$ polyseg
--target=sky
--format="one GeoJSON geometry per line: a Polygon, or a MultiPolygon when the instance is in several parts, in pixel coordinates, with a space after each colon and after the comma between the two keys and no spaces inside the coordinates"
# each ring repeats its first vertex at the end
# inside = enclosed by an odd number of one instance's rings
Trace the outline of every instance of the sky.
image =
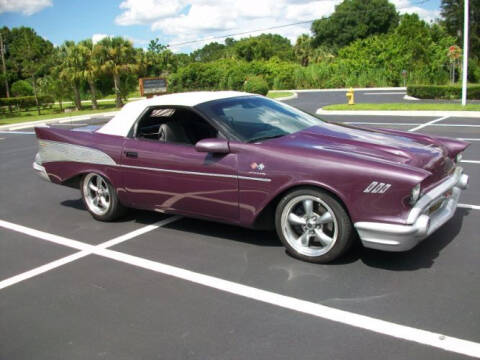
{"type": "MultiPolygon", "coordinates": [[[[16,27],[25,26],[34,28],[39,35],[58,45],[67,40],[77,41],[91,37],[95,42],[106,36],[120,36],[130,39],[136,47],[146,47],[151,39],[158,38],[161,43],[171,45],[171,49],[176,52],[189,52],[214,40],[204,40],[188,44],[181,43],[213,37],[240,33],[317,19],[331,14],[336,6],[341,0],[115,0],[0,0],[0,26],[16,27]]],[[[400,13],[416,13],[427,21],[432,21],[440,16],[440,0],[390,0],[400,13]]],[[[306,23],[275,29],[261,31],[232,37],[237,38],[257,35],[263,32],[277,33],[288,38],[294,43],[297,36],[303,33],[309,33],[310,23],[306,23]]],[[[223,42],[222,38],[213,41],[223,42]]]]}

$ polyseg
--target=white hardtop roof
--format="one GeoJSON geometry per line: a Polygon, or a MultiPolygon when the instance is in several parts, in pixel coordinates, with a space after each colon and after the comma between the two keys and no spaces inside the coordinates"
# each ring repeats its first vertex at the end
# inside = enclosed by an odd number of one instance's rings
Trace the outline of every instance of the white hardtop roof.
{"type": "Polygon", "coordinates": [[[245,92],[229,91],[203,91],[201,92],[189,92],[164,95],[128,103],[107,123],[96,132],[101,133],[120,136],[127,136],[130,130],[138,118],[147,107],[156,106],[187,106],[191,107],[209,101],[234,97],[249,95],[254,95],[245,92]]]}

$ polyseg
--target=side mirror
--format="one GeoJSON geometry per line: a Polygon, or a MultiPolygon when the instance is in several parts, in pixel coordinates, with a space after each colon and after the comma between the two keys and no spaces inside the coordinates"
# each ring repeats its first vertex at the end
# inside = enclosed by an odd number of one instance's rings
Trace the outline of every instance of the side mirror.
{"type": "Polygon", "coordinates": [[[212,138],[206,138],[208,139],[203,139],[199,141],[195,144],[195,147],[196,151],[201,152],[213,153],[220,154],[225,154],[230,152],[228,141],[224,139],[212,138]]]}

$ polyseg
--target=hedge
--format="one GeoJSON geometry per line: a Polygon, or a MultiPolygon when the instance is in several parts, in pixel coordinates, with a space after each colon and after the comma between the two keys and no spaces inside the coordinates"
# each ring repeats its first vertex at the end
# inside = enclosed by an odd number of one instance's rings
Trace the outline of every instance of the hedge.
{"type": "MultiPolygon", "coordinates": [[[[462,90],[461,86],[443,85],[409,85],[407,88],[407,94],[414,97],[422,99],[457,99],[461,98],[462,90]]],[[[467,99],[473,99],[480,100],[480,84],[469,84],[467,88],[467,99]]]]}
{"type": "MultiPolygon", "coordinates": [[[[10,105],[20,110],[27,110],[30,108],[36,107],[36,102],[34,96],[24,96],[21,97],[0,98],[0,106],[6,106],[10,105]]],[[[40,107],[44,107],[51,106],[55,101],[53,96],[47,95],[38,95],[38,99],[40,107]]]]}
{"type": "Polygon", "coordinates": [[[248,77],[243,86],[243,90],[249,93],[254,93],[262,95],[267,95],[269,88],[267,81],[260,76],[255,76],[251,77],[248,77]]]}

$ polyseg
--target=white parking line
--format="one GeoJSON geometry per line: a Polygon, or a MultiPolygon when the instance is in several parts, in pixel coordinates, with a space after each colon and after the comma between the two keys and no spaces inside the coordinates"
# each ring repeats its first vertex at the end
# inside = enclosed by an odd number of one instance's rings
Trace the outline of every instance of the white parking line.
{"type": "Polygon", "coordinates": [[[456,139],[467,141],[480,141],[480,138],[458,138],[456,139]]]}
{"type": "Polygon", "coordinates": [[[408,130],[408,131],[413,132],[428,126],[434,124],[438,122],[446,119],[450,117],[449,116],[445,116],[428,122],[421,125],[420,125],[408,130]]]}
{"type": "Polygon", "coordinates": [[[419,125],[423,125],[423,123],[395,123],[377,122],[343,122],[346,124],[353,124],[366,125],[391,125],[406,126],[419,125]]]}
{"type": "Polygon", "coordinates": [[[146,269],[226,292],[284,308],[355,327],[371,331],[385,335],[434,347],[440,349],[461,354],[480,358],[480,343],[469,341],[403,325],[339,309],[264,290],[192,271],[115,251],[105,249],[96,251],[96,254],[115,260],[146,269]]]}
{"type": "MultiPolygon", "coordinates": [[[[181,218],[175,216],[158,223],[135,231],[96,246],[83,244],[89,250],[84,250],[40,267],[31,271],[3,281],[4,287],[9,286],[83,257],[89,254],[93,254],[180,279],[243,297],[328,320],[396,338],[409,341],[460,354],[480,358],[480,343],[475,342],[391,322],[343,310],[249,286],[162,263],[107,249],[108,246],[112,246],[165,224],[181,218]]],[[[58,243],[63,241],[65,245],[79,249],[79,242],[7,222],[1,221],[0,226],[34,236],[40,235],[42,239],[58,243]]]]}
{"type": "Polygon", "coordinates": [[[31,135],[35,134],[35,132],[19,131],[0,131],[1,134],[26,134],[31,135]]]}
{"type": "MultiPolygon", "coordinates": [[[[365,121],[361,122],[344,122],[345,124],[349,124],[356,125],[354,124],[375,125],[379,125],[400,126],[423,126],[421,125],[436,127],[480,127],[480,125],[478,124],[454,124],[450,123],[438,124],[432,124],[426,125],[426,123],[412,123],[390,122],[372,122],[365,121]]],[[[473,139],[479,141],[480,141],[480,140],[477,139],[473,139]]],[[[414,130],[409,130],[412,131],[414,130]]]]}
{"type": "Polygon", "coordinates": [[[168,224],[181,218],[180,216],[173,216],[153,224],[148,225],[136,230],[105,242],[98,245],[92,245],[77,241],[53,234],[26,227],[9,222],[0,220],[0,227],[18,232],[57,244],[76,249],[81,251],[57,260],[4,280],[0,282],[0,290],[7,287],[41,274],[94,253],[99,249],[104,249],[121,243],[168,224]]]}
{"type": "Polygon", "coordinates": [[[480,161],[476,160],[461,160],[462,163],[467,163],[480,164],[480,161]]]}
{"type": "Polygon", "coordinates": [[[480,210],[480,206],[478,205],[462,204],[461,203],[457,205],[459,206],[457,207],[471,209],[476,210],[480,210]]]}

